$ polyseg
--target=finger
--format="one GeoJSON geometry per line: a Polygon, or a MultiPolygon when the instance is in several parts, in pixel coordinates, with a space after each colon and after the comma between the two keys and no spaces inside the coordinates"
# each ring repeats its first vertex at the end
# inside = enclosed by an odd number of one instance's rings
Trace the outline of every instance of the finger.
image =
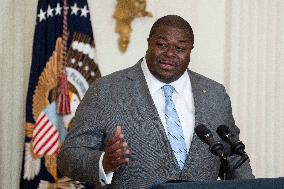
{"type": "Polygon", "coordinates": [[[109,155],[108,158],[114,160],[118,159],[125,158],[125,156],[130,155],[130,150],[128,149],[123,149],[125,150],[120,149],[116,151],[116,152],[109,155]]]}
{"type": "Polygon", "coordinates": [[[116,145],[120,143],[122,143],[124,135],[123,137],[122,133],[119,137],[109,139],[106,143],[106,146],[104,147],[108,148],[114,145],[116,145]]]}
{"type": "Polygon", "coordinates": [[[114,134],[114,137],[118,137],[122,134],[122,130],[121,126],[117,126],[114,134]]]}
{"type": "Polygon", "coordinates": [[[106,147],[105,148],[105,153],[108,155],[115,153],[115,151],[116,151],[123,148],[123,144],[124,145],[122,141],[118,140],[120,141],[116,141],[114,144],[108,143],[106,147]]]}
{"type": "Polygon", "coordinates": [[[120,159],[121,158],[123,154],[123,150],[121,149],[118,150],[114,153],[109,154],[107,158],[108,158],[112,161],[117,160],[115,159],[120,159]]]}
{"type": "Polygon", "coordinates": [[[130,155],[131,153],[129,149],[128,149],[124,150],[123,156],[124,155],[130,155]]]}
{"type": "Polygon", "coordinates": [[[115,134],[119,135],[122,134],[122,130],[121,126],[117,126],[116,129],[115,134]]]}
{"type": "Polygon", "coordinates": [[[115,168],[116,168],[124,164],[127,164],[129,162],[129,158],[121,158],[123,159],[118,159],[111,162],[112,166],[115,168]]]}
{"type": "Polygon", "coordinates": [[[109,146],[108,150],[107,148],[108,152],[113,153],[114,153],[118,150],[122,149],[122,150],[128,147],[128,144],[125,142],[118,142],[114,144],[111,146],[109,146]]]}

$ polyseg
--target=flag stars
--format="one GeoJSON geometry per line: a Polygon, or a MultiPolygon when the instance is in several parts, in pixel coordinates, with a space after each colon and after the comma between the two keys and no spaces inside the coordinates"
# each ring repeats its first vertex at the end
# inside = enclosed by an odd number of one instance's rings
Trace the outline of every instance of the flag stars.
{"type": "Polygon", "coordinates": [[[81,10],[81,15],[79,16],[84,17],[82,16],[87,17],[88,12],[89,14],[89,9],[88,11],[86,4],[83,9],[82,7],[81,10]]]}
{"type": "Polygon", "coordinates": [[[51,8],[49,4],[48,6],[47,13],[47,19],[49,17],[53,17],[53,12],[54,8],[51,8]]]}
{"type": "Polygon", "coordinates": [[[61,15],[61,12],[62,8],[58,2],[57,5],[55,9],[55,15],[61,15]]]}
{"type": "Polygon", "coordinates": [[[78,5],[76,4],[75,2],[73,6],[71,6],[71,15],[75,14],[76,15],[77,15],[80,8],[76,6],[78,5]]]}
{"type": "Polygon", "coordinates": [[[90,12],[87,7],[87,5],[84,5],[84,7],[79,7],[76,2],[75,4],[74,2],[73,6],[67,7],[60,6],[60,3],[57,3],[55,8],[50,5],[48,5],[48,7],[44,9],[42,9],[41,7],[40,12],[37,16],[39,17],[39,22],[43,21],[44,20],[48,20],[46,19],[51,18],[54,16],[60,16],[64,13],[62,13],[64,7],[64,10],[67,10],[68,14],[85,18],[83,17],[87,18],[90,12]],[[79,13],[80,11],[81,13],[81,14],[79,13]],[[70,13],[69,11],[70,8],[70,13]]]}
{"type": "Polygon", "coordinates": [[[40,8],[40,13],[38,14],[39,20],[40,23],[41,21],[46,19],[46,12],[45,12],[41,9],[40,8]]]}

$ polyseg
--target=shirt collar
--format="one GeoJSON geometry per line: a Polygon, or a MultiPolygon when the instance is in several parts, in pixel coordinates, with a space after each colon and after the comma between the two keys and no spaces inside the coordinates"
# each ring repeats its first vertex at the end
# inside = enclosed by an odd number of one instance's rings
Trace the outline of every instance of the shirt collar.
{"type": "MultiPolygon", "coordinates": [[[[161,87],[167,84],[160,81],[154,76],[152,74],[149,70],[145,58],[143,58],[143,60],[141,64],[141,67],[144,74],[145,78],[147,82],[148,87],[150,91],[151,92],[155,92],[161,89],[161,87]]],[[[187,75],[187,71],[185,71],[182,76],[178,79],[168,84],[169,85],[173,86],[178,94],[182,94],[185,88],[186,85],[192,86],[190,84],[190,79],[188,73],[187,75]]]]}

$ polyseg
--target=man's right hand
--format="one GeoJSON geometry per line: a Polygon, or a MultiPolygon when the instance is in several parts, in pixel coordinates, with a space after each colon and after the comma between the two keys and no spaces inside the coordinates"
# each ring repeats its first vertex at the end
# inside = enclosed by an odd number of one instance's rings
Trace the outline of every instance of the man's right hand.
{"type": "Polygon", "coordinates": [[[114,136],[107,141],[106,144],[104,151],[105,153],[102,162],[104,170],[106,174],[112,171],[112,172],[116,172],[120,167],[121,165],[126,164],[129,162],[129,158],[127,157],[130,153],[130,151],[127,142],[123,141],[123,138],[124,136],[122,132],[122,128],[119,126],[118,126],[115,131],[115,132],[114,136]]]}

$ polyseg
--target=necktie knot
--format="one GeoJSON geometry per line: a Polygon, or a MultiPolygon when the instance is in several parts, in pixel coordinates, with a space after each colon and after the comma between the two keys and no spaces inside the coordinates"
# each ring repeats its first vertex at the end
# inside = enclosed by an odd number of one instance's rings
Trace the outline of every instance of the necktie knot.
{"type": "Polygon", "coordinates": [[[165,98],[171,98],[174,90],[174,87],[170,85],[164,85],[162,88],[162,89],[164,93],[165,98]]]}

